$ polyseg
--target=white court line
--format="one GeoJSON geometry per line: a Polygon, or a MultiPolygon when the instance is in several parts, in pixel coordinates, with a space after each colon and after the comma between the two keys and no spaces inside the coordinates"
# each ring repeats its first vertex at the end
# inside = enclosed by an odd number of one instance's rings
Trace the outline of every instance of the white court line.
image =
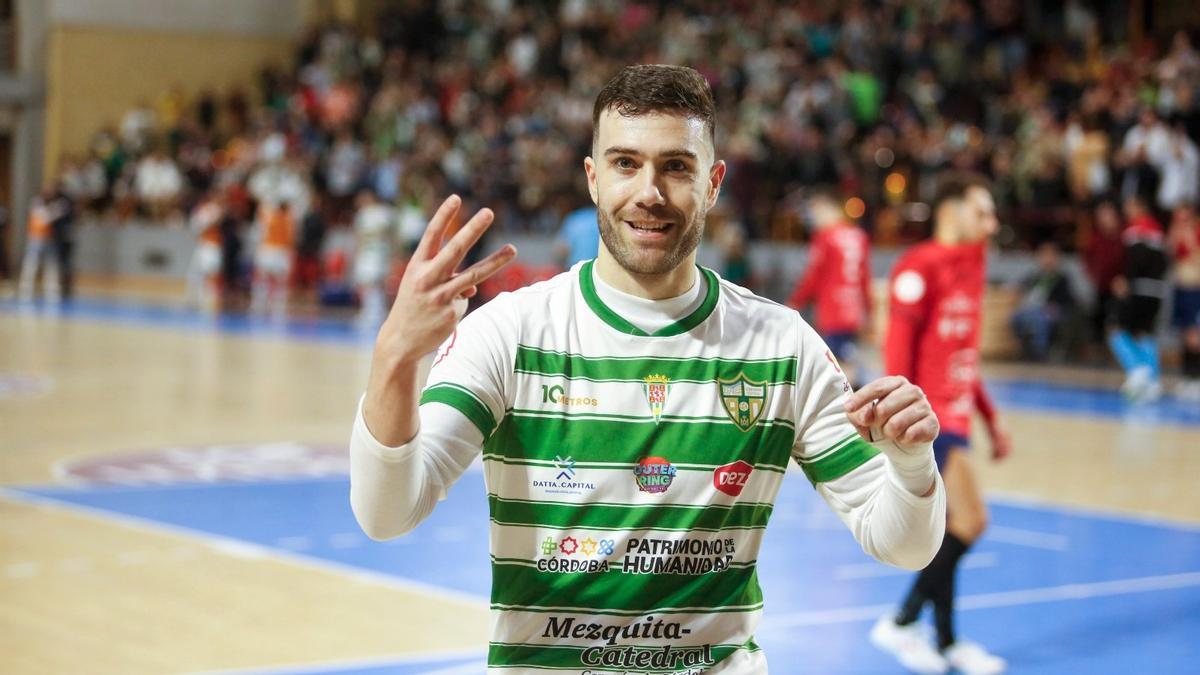
{"type": "MultiPolygon", "coordinates": [[[[861,563],[840,565],[834,568],[834,578],[839,581],[881,577],[914,575],[913,571],[898,568],[876,562],[861,563]]],[[[968,553],[962,560],[959,569],[970,569],[991,567],[997,565],[998,557],[995,553],[985,552],[983,553],[968,553]]]]}
{"type": "Polygon", "coordinates": [[[1024,529],[996,525],[992,524],[987,529],[984,535],[986,541],[1017,545],[1061,552],[1069,549],[1069,540],[1065,536],[1024,529]]]}
{"type": "Polygon", "coordinates": [[[118,523],[127,527],[199,540],[215,550],[241,557],[262,558],[298,567],[334,573],[361,581],[367,581],[396,590],[437,596],[444,599],[470,604],[486,610],[490,606],[488,598],[413,580],[305,555],[295,552],[255,544],[198,530],[98,508],[76,504],[49,497],[0,488],[0,497],[16,502],[74,512],[101,520],[118,523]]]}
{"type": "MultiPolygon", "coordinates": [[[[484,657],[486,652],[474,648],[467,650],[452,650],[388,656],[382,656],[357,659],[338,660],[315,663],[288,664],[260,668],[232,669],[209,671],[195,671],[184,675],[301,675],[307,673],[326,673],[332,670],[361,669],[424,662],[432,662],[484,657]]],[[[480,672],[477,664],[473,664],[476,673],[480,672]]]]}
{"type": "Polygon", "coordinates": [[[418,674],[421,675],[475,675],[486,670],[487,666],[485,661],[482,661],[458,666],[453,666],[441,669],[428,671],[418,674]]]}
{"type": "Polygon", "coordinates": [[[1070,505],[1041,498],[999,491],[1001,492],[988,492],[987,501],[1020,508],[1041,510],[1078,517],[1086,517],[1111,521],[1179,530],[1195,534],[1200,533],[1200,524],[1183,518],[1158,515],[1150,515],[1121,510],[1090,506],[1070,505]]]}
{"type": "MultiPolygon", "coordinates": [[[[1079,600],[1135,593],[1157,591],[1200,586],[1200,572],[1185,573],[1048,587],[966,595],[956,599],[955,608],[959,610],[974,610],[1072,600],[1079,600]]],[[[764,623],[759,632],[872,620],[896,609],[895,603],[792,613],[772,618],[764,623]]]]}

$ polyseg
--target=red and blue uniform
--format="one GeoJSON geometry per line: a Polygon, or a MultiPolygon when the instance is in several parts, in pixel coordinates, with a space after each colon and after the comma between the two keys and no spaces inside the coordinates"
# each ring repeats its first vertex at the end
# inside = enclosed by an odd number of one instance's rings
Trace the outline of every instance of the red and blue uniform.
{"type": "Polygon", "coordinates": [[[940,467],[950,447],[968,447],[972,412],[977,410],[991,423],[994,418],[994,408],[981,380],[979,369],[979,343],[982,306],[986,272],[986,250],[984,244],[945,245],[931,240],[911,248],[900,257],[891,275],[889,320],[884,349],[885,370],[889,374],[901,375],[922,388],[939,420],[941,435],[935,445],[935,455],[940,467]]]}
{"type": "Polygon", "coordinates": [[[786,303],[797,310],[815,302],[817,332],[833,346],[830,337],[845,337],[850,340],[861,330],[870,312],[869,239],[859,227],[844,223],[821,230],[814,236],[810,249],[810,258],[804,275],[797,285],[786,303]]]}

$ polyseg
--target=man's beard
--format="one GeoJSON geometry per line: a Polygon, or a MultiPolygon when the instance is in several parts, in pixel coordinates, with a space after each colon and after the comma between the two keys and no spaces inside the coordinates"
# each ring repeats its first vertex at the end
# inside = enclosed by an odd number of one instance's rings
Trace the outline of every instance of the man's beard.
{"type": "Polygon", "coordinates": [[[701,240],[705,224],[706,212],[698,211],[690,222],[685,223],[675,219],[672,227],[684,229],[671,249],[642,248],[632,244],[617,229],[626,227],[624,221],[614,224],[606,211],[597,208],[597,214],[601,238],[607,249],[620,266],[629,272],[640,275],[661,275],[673,270],[695,251],[701,240]]]}

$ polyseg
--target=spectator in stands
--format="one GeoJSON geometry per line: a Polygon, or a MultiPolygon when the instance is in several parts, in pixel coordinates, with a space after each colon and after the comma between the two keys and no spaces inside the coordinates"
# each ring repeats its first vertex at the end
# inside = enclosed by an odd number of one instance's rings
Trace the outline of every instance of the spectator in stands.
{"type": "Polygon", "coordinates": [[[50,194],[48,204],[50,216],[51,234],[54,252],[57,262],[61,288],[60,293],[61,300],[70,301],[74,296],[75,271],[74,266],[75,238],[75,204],[63,189],[61,183],[56,182],[50,194]]]}
{"type": "Polygon", "coordinates": [[[251,312],[269,313],[276,318],[282,318],[286,311],[296,238],[296,225],[293,211],[290,204],[285,201],[278,204],[260,204],[258,223],[260,230],[260,241],[255,253],[251,305],[251,312]]]}
{"type": "Polygon", "coordinates": [[[1180,332],[1181,342],[1183,379],[1177,392],[1180,398],[1193,402],[1200,402],[1200,222],[1193,204],[1183,204],[1175,209],[1169,234],[1169,243],[1174,259],[1174,276],[1175,286],[1173,323],[1180,332]]]}
{"type": "Polygon", "coordinates": [[[1121,195],[1124,200],[1134,196],[1146,200],[1153,200],[1158,187],[1159,176],[1154,160],[1167,156],[1169,149],[1169,135],[1166,128],[1152,109],[1145,106],[1139,116],[1138,123],[1126,132],[1121,148],[1116,158],[1116,162],[1123,172],[1121,187],[1121,195]]]}
{"type": "Polygon", "coordinates": [[[140,101],[135,107],[126,112],[120,123],[120,141],[123,147],[133,154],[140,154],[149,147],[156,127],[156,119],[154,111],[148,102],[140,101]]]}
{"type": "Polygon", "coordinates": [[[187,301],[207,313],[213,313],[220,309],[220,274],[222,266],[222,243],[221,222],[225,215],[224,208],[218,195],[213,192],[204,196],[189,217],[189,228],[195,237],[195,245],[188,273],[187,301]]]}
{"type": "Polygon", "coordinates": [[[1093,336],[1104,340],[1109,322],[1115,319],[1115,294],[1114,285],[1116,278],[1124,272],[1124,247],[1121,241],[1122,222],[1116,206],[1110,201],[1101,201],[1094,210],[1094,224],[1083,254],[1084,269],[1092,285],[1095,295],[1091,318],[1093,336]]]}
{"type": "Polygon", "coordinates": [[[1162,226],[1156,221],[1142,198],[1134,194],[1126,199],[1125,209],[1128,222],[1122,234],[1124,249],[1124,266],[1122,274],[1114,279],[1114,292],[1117,299],[1117,320],[1115,329],[1110,333],[1110,347],[1127,375],[1121,391],[1135,401],[1154,401],[1161,395],[1159,346],[1157,337],[1158,315],[1168,286],[1165,280],[1167,265],[1162,226]]]}
{"type": "Polygon", "coordinates": [[[174,161],[166,155],[162,148],[156,147],[150,154],[139,162],[134,180],[134,193],[151,218],[157,220],[161,220],[173,214],[177,208],[183,187],[183,177],[174,161]]]}
{"type": "Polygon", "coordinates": [[[35,296],[35,283],[40,270],[42,282],[43,297],[50,302],[58,302],[61,297],[60,279],[58,262],[51,231],[53,222],[56,218],[53,190],[48,188],[35,198],[30,205],[26,229],[25,249],[18,288],[18,297],[21,301],[30,302],[35,296]]]}
{"type": "Polygon", "coordinates": [[[354,274],[356,288],[359,294],[361,307],[358,319],[362,326],[375,329],[386,315],[385,283],[391,270],[393,245],[396,234],[396,212],[391,206],[380,201],[372,190],[362,190],[356,198],[357,209],[353,221],[356,243],[354,274]]]}
{"type": "Polygon", "coordinates": [[[1035,361],[1046,361],[1052,354],[1052,348],[1057,347],[1062,358],[1061,350],[1065,347],[1063,331],[1065,325],[1072,320],[1076,302],[1069,280],[1062,269],[1060,251],[1053,241],[1041,243],[1036,252],[1037,269],[1025,278],[1020,285],[1022,296],[1020,304],[1011,317],[1011,325],[1021,344],[1024,356],[1035,361]]]}
{"type": "Polygon", "coordinates": [[[296,253],[296,262],[293,286],[298,290],[305,291],[315,290],[320,282],[321,258],[327,227],[324,211],[324,201],[318,192],[308,211],[301,220],[299,238],[296,253]]]}
{"type": "Polygon", "coordinates": [[[335,221],[345,221],[352,211],[354,197],[362,185],[367,173],[367,158],[362,143],[355,138],[349,128],[342,128],[337,132],[336,139],[321,167],[325,180],[326,187],[331,199],[332,216],[335,221]]]}
{"type": "Polygon", "coordinates": [[[1188,138],[1182,119],[1175,119],[1168,128],[1166,144],[1158,149],[1157,154],[1152,159],[1161,176],[1156,197],[1157,206],[1165,213],[1171,213],[1177,206],[1195,203],[1200,197],[1200,151],[1192,140],[1188,138]]]}

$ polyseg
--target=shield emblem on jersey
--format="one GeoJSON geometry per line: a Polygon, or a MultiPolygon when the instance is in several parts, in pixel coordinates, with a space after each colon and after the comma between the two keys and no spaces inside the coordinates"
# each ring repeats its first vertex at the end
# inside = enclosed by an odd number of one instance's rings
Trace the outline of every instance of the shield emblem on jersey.
{"type": "Polygon", "coordinates": [[[743,432],[748,431],[754,426],[761,416],[766,406],[766,395],[767,389],[766,382],[755,382],[748,379],[743,373],[739,373],[734,379],[718,379],[719,394],[723,407],[727,414],[743,432]]]}
{"type": "Polygon", "coordinates": [[[644,378],[643,391],[655,423],[658,424],[666,404],[670,388],[670,379],[664,375],[649,375],[644,378]]]}

